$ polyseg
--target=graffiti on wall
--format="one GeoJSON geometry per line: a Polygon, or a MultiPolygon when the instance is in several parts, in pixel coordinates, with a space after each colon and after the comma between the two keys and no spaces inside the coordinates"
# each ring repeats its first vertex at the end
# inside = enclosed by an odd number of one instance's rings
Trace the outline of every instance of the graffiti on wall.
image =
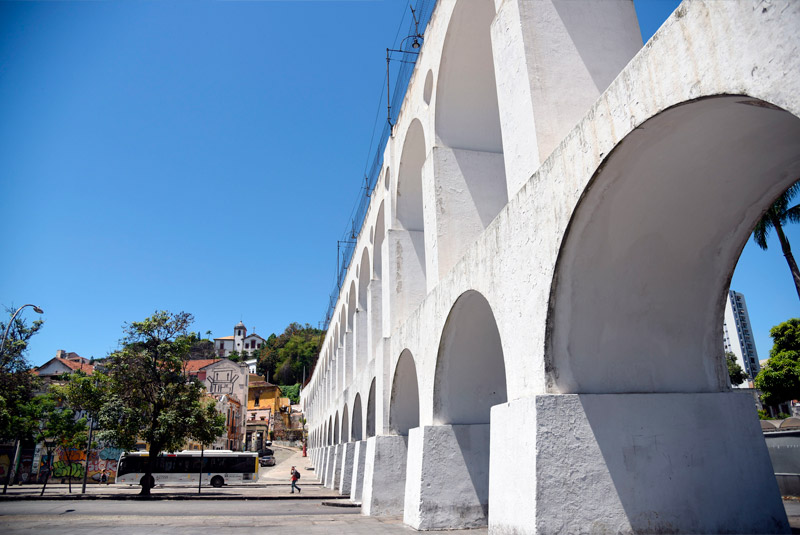
{"type": "Polygon", "coordinates": [[[77,450],[65,451],[61,446],[56,449],[53,467],[53,477],[64,477],[83,478],[85,468],[88,464],[88,477],[94,481],[100,481],[103,470],[107,471],[109,482],[113,482],[116,474],[118,460],[123,450],[114,447],[107,446],[91,451],[87,462],[85,452],[77,450]]]}

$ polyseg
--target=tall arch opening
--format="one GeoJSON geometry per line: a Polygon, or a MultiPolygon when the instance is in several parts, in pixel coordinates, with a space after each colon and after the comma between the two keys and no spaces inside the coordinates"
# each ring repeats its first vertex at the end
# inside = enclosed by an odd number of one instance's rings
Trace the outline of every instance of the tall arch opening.
{"type": "Polygon", "coordinates": [[[494,316],[489,304],[481,294],[475,291],[468,291],[460,296],[451,309],[440,340],[434,385],[434,424],[490,424],[490,407],[507,402],[505,365],[500,337],[494,316]]]}
{"type": "Polygon", "coordinates": [[[355,336],[356,340],[355,353],[355,365],[356,373],[364,367],[368,361],[367,355],[369,348],[369,334],[368,330],[369,324],[370,305],[369,300],[369,290],[371,279],[371,270],[369,253],[367,248],[365,247],[361,255],[358,284],[358,294],[357,309],[355,318],[355,336]]]}
{"type": "Polygon", "coordinates": [[[491,0],[462,0],[457,2],[448,25],[436,87],[435,114],[436,142],[432,152],[436,217],[435,236],[439,277],[447,273],[461,257],[466,249],[487,226],[507,203],[508,197],[490,28],[495,16],[495,3],[491,0]]]}
{"type": "Polygon", "coordinates": [[[356,286],[355,281],[352,281],[348,293],[347,319],[344,344],[346,357],[345,376],[345,389],[351,384],[355,375],[356,343],[356,331],[355,320],[357,313],[356,286]]]}
{"type": "Polygon", "coordinates": [[[357,394],[353,403],[352,420],[352,441],[359,441],[363,440],[363,421],[362,406],[360,394],[357,394]]]}
{"type": "MultiPolygon", "coordinates": [[[[559,462],[593,467],[595,479],[607,481],[606,506],[631,526],[629,531],[762,532],[783,516],[779,493],[750,394],[731,392],[723,350],[723,315],[726,296],[737,261],[754,225],[775,199],[800,176],[800,119],[768,102],[741,95],[722,95],[685,102],[651,117],[617,144],[587,185],[572,215],[559,251],[551,292],[547,329],[552,333],[544,350],[548,385],[552,409],[571,421],[573,434],[596,442],[597,456],[590,459],[564,439],[553,436],[547,448],[563,450],[559,462]],[[714,515],[692,518],[682,497],[694,495],[692,510],[714,510],[714,515]],[[669,496],[649,482],[669,480],[669,496]],[[647,515],[656,499],[660,502],[658,519],[647,515]],[[760,511],[743,518],[741,510],[760,511]]],[[[557,493],[580,497],[580,490],[566,478],[548,482],[557,493]]],[[[566,505],[561,512],[569,518],[580,514],[579,508],[566,505]]]]}
{"type": "Polygon", "coordinates": [[[376,379],[373,377],[370,387],[368,396],[366,418],[366,437],[372,437],[376,435],[376,379]]]}
{"type": "Polygon", "coordinates": [[[409,430],[419,426],[419,392],[416,366],[410,350],[403,350],[396,366],[392,383],[389,422],[389,427],[394,434],[401,435],[408,435],[409,430]]]}
{"type": "Polygon", "coordinates": [[[369,285],[370,317],[370,333],[371,337],[370,350],[370,360],[375,357],[378,345],[383,337],[383,327],[384,323],[383,316],[384,312],[383,303],[383,283],[382,279],[383,269],[383,250],[386,234],[386,230],[384,204],[382,202],[378,211],[375,227],[375,236],[372,261],[373,273],[372,280],[369,285]]]}
{"type": "Polygon", "coordinates": [[[349,411],[347,405],[345,405],[342,413],[341,436],[341,442],[344,443],[351,441],[350,440],[349,411]]]}
{"type": "Polygon", "coordinates": [[[409,441],[410,459],[416,459],[419,466],[410,466],[407,478],[407,495],[420,496],[413,504],[406,502],[405,521],[417,529],[456,529],[487,525],[490,505],[489,476],[491,445],[490,411],[492,407],[507,402],[505,363],[500,336],[492,309],[482,294],[470,290],[460,296],[451,309],[441,335],[434,379],[433,424],[413,431],[409,441]],[[436,491],[435,476],[422,467],[432,465],[451,475],[447,485],[452,492],[443,494],[436,491]]]}
{"type": "Polygon", "coordinates": [[[435,119],[437,144],[454,148],[485,152],[502,153],[503,149],[490,30],[490,26],[495,16],[494,2],[490,0],[460,0],[456,5],[449,23],[442,53],[442,60],[437,82],[435,119]]]}
{"type": "Polygon", "coordinates": [[[619,143],[593,178],[571,220],[559,255],[548,323],[553,332],[547,352],[549,389],[561,393],[653,392],[712,392],[728,390],[727,371],[722,355],[724,300],[737,260],[755,224],[772,201],[800,177],[800,119],[768,103],[745,96],[719,96],[677,105],[650,119],[619,143]]]}
{"type": "Polygon", "coordinates": [[[414,119],[407,130],[399,165],[397,186],[395,200],[395,213],[393,229],[389,234],[389,258],[392,263],[390,273],[397,279],[391,283],[393,301],[391,309],[395,324],[403,321],[419,304],[427,293],[426,270],[426,242],[423,204],[423,168],[426,157],[426,145],[423,127],[419,120],[414,119]]]}
{"type": "Polygon", "coordinates": [[[333,445],[340,444],[340,422],[339,413],[338,410],[335,415],[333,427],[333,445]]]}

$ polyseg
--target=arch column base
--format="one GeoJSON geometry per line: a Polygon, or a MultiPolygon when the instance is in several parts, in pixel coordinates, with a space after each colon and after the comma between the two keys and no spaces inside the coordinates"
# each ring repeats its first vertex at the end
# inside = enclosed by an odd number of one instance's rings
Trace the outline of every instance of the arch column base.
{"type": "Polygon", "coordinates": [[[541,395],[492,407],[489,533],[611,532],[616,533],[790,533],[790,529],[750,393],[717,393],[541,395]]]}
{"type": "Polygon", "coordinates": [[[403,514],[408,436],[389,436],[385,435],[367,438],[366,445],[364,480],[364,486],[362,494],[362,514],[373,516],[394,516],[403,514]]]}
{"type": "Polygon", "coordinates": [[[341,445],[341,464],[336,485],[340,495],[349,495],[351,490],[351,486],[353,471],[354,449],[354,443],[345,443],[341,445]]]}
{"type": "Polygon", "coordinates": [[[490,424],[471,425],[446,425],[420,427],[409,430],[408,456],[405,492],[404,522],[417,530],[432,530],[473,528],[487,525],[488,505],[490,424]]]}
{"type": "Polygon", "coordinates": [[[330,460],[329,477],[325,484],[326,488],[335,489],[337,481],[338,480],[341,468],[341,464],[342,444],[336,444],[335,446],[331,446],[331,453],[329,459],[330,460]]]}
{"type": "Polygon", "coordinates": [[[360,502],[362,499],[366,453],[366,441],[358,441],[354,443],[354,449],[353,472],[350,499],[355,502],[360,502]]]}
{"type": "Polygon", "coordinates": [[[333,475],[334,455],[335,450],[334,446],[328,446],[325,448],[324,459],[324,476],[322,480],[322,484],[327,487],[331,480],[333,475]]]}

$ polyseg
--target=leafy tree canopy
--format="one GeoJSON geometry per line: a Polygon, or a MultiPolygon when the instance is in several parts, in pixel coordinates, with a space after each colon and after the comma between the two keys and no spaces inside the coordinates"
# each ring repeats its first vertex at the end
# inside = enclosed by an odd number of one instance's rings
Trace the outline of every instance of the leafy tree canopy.
{"type": "Polygon", "coordinates": [[[293,385],[278,385],[284,397],[288,397],[292,404],[299,404],[301,384],[297,383],[293,385]]]}
{"type": "Polygon", "coordinates": [[[317,359],[324,334],[322,330],[314,328],[307,324],[303,326],[297,323],[291,323],[281,335],[270,334],[266,341],[258,351],[258,360],[257,369],[259,373],[275,384],[292,385],[299,383],[303,380],[303,370],[309,378],[317,359]]]}
{"type": "Polygon", "coordinates": [[[765,251],[768,246],[767,238],[773,228],[776,233],[784,256],[791,272],[797,294],[800,299],[800,271],[794,258],[789,241],[785,234],[783,227],[789,223],[800,223],[800,205],[789,206],[793,199],[800,191],[800,182],[796,182],[775,200],[757,223],[753,231],[753,238],[757,245],[765,251]]]}
{"type": "MultiPolygon", "coordinates": [[[[110,356],[107,362],[108,395],[100,411],[101,438],[123,449],[132,449],[139,439],[149,444],[149,462],[146,469],[145,481],[149,481],[158,455],[163,451],[179,450],[189,438],[207,445],[224,432],[224,416],[216,413],[213,405],[205,398],[203,385],[195,379],[189,379],[184,373],[193,341],[187,329],[193,321],[192,315],[184,312],[174,313],[160,311],[142,321],[128,324],[124,327],[125,335],[121,341],[123,348],[110,356]]],[[[142,485],[142,495],[150,495],[149,485],[142,485]]]]}
{"type": "Polygon", "coordinates": [[[762,391],[761,400],[768,405],[777,405],[788,400],[800,398],[800,318],[793,318],[772,328],[770,334],[774,341],[774,345],[770,352],[770,357],[766,364],[755,378],[755,387],[762,391]]]}
{"type": "Polygon", "coordinates": [[[78,418],[75,410],[67,404],[67,400],[61,397],[63,391],[55,390],[43,395],[36,396],[30,403],[32,417],[38,421],[38,427],[35,437],[36,442],[44,444],[52,461],[54,447],[61,446],[64,452],[67,465],[71,465],[78,460],[79,456],[76,452],[84,450],[87,444],[88,432],[87,417],[78,418]]]}
{"type": "MultiPolygon", "coordinates": [[[[29,430],[22,420],[28,417],[29,408],[24,406],[32,399],[34,391],[38,384],[38,378],[30,372],[30,365],[25,357],[29,341],[41,328],[44,322],[38,318],[29,326],[21,315],[17,315],[12,323],[0,322],[0,337],[8,327],[8,333],[0,359],[0,441],[21,438],[29,438],[29,430]]],[[[15,310],[6,306],[6,311],[10,320],[15,310]]]]}
{"type": "Polygon", "coordinates": [[[748,377],[746,373],[738,363],[737,363],[735,354],[730,352],[726,352],[726,359],[731,385],[741,385],[748,377]]]}

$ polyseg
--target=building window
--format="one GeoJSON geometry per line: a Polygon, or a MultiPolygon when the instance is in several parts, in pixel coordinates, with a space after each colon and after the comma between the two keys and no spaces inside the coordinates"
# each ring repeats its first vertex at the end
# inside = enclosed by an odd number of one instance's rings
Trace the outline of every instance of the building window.
{"type": "Polygon", "coordinates": [[[237,336],[241,336],[242,333],[241,330],[238,330],[237,332],[237,336]]]}
{"type": "Polygon", "coordinates": [[[220,349],[224,349],[224,342],[220,342],[220,349]]]}

